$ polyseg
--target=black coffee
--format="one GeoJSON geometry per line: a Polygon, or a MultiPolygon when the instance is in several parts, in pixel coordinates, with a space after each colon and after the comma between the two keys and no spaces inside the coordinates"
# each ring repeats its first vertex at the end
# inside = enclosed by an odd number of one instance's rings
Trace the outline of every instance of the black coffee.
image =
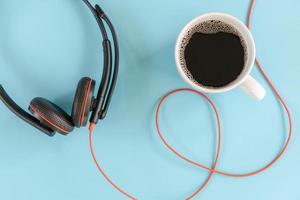
{"type": "Polygon", "coordinates": [[[246,56],[246,51],[243,42],[239,36],[238,32],[232,27],[220,21],[207,21],[195,27],[189,31],[189,36],[185,39],[188,41],[183,41],[182,52],[184,60],[181,60],[185,66],[186,73],[189,77],[191,79],[198,84],[208,87],[223,87],[234,81],[242,72],[244,68],[246,56]]]}

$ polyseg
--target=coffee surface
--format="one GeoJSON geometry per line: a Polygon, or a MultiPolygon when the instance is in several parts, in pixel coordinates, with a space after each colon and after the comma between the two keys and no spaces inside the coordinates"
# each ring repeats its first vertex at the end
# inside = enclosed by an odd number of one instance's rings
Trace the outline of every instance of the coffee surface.
{"type": "Polygon", "coordinates": [[[235,34],[228,32],[224,32],[220,32],[212,33],[208,33],[196,32],[192,35],[184,49],[184,57],[186,68],[191,76],[192,79],[201,85],[209,87],[223,87],[234,81],[242,72],[244,68],[245,60],[245,50],[242,44],[240,37],[235,34]]]}

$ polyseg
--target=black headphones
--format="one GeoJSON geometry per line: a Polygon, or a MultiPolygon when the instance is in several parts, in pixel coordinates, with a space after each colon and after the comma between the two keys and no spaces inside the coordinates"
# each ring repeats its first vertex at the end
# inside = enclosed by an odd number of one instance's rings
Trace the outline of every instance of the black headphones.
{"type": "Polygon", "coordinates": [[[119,66],[119,47],[116,32],[111,22],[99,5],[92,6],[88,0],[82,0],[88,7],[94,16],[99,26],[103,39],[102,43],[103,47],[104,62],[102,78],[97,96],[94,97],[95,82],[92,78],[84,77],[79,81],[73,103],[71,117],[69,115],[55,104],[44,98],[38,97],[32,100],[29,106],[29,110],[34,116],[31,115],[25,111],[12,100],[6,92],[0,83],[0,98],[7,107],[20,118],[34,127],[50,136],[54,136],[56,132],[66,135],[73,131],[75,125],[78,128],[86,126],[90,112],[91,112],[90,122],[96,125],[100,118],[100,120],[104,119],[107,113],[115,87],[117,79],[119,66]],[[110,30],[114,45],[114,53],[112,53],[112,47],[106,29],[104,21],[110,30]],[[114,62],[113,59],[113,54],[114,56],[114,62]]]}

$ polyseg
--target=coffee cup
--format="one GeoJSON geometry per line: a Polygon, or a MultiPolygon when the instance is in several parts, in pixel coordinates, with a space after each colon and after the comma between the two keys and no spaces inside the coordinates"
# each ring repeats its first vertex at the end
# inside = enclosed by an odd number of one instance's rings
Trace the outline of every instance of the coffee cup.
{"type": "MultiPolygon", "coordinates": [[[[244,92],[258,100],[262,100],[266,93],[264,89],[250,74],[255,62],[256,53],[255,44],[253,37],[251,33],[247,27],[240,20],[233,16],[227,14],[221,13],[208,13],[197,17],[188,23],[182,30],[179,35],[176,43],[175,52],[175,59],[178,71],[182,78],[186,82],[195,89],[201,92],[208,93],[220,93],[228,91],[238,87],[242,89],[244,92]],[[243,67],[240,73],[236,78],[225,85],[220,87],[209,87],[197,82],[190,77],[194,75],[187,72],[187,67],[182,54],[183,48],[183,43],[189,43],[186,40],[191,38],[190,34],[198,25],[208,22],[216,22],[227,25],[233,29],[236,34],[240,37],[246,50],[246,55],[244,60],[243,67]]],[[[209,27],[214,30],[213,24],[209,24],[209,27]]],[[[199,51],[199,57],[201,59],[201,54],[199,51]]]]}

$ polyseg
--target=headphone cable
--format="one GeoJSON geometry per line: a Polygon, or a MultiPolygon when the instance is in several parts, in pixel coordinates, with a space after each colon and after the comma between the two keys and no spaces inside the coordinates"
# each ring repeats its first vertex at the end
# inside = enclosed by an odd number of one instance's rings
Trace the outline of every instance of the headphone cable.
{"type": "MultiPolygon", "coordinates": [[[[272,82],[268,77],[264,71],[258,59],[256,59],[255,62],[260,72],[281,104],[287,114],[289,127],[288,136],[282,148],[275,158],[271,162],[265,166],[257,170],[251,172],[240,174],[230,173],[217,170],[215,168],[217,164],[219,156],[221,145],[221,133],[220,120],[218,116],[218,112],[213,102],[206,96],[200,92],[192,89],[177,89],[170,92],[163,96],[158,105],[156,112],[156,127],[159,137],[164,145],[173,153],[181,159],[191,164],[204,169],[210,172],[210,173],[205,182],[201,185],[199,189],[190,196],[185,199],[189,200],[192,199],[203,190],[211,179],[214,173],[219,174],[226,176],[233,177],[244,177],[253,176],[258,174],[268,169],[280,159],[286,150],[291,140],[293,127],[291,114],[287,105],[282,97],[277,90],[272,82]],[[170,145],[164,137],[159,127],[159,114],[161,107],[166,100],[173,94],[185,91],[195,93],[205,98],[212,107],[215,112],[218,129],[218,138],[216,155],[214,161],[212,168],[206,166],[193,161],[189,159],[181,154],[170,145]]],[[[138,200],[115,184],[108,176],[104,171],[98,162],[96,156],[93,146],[93,131],[95,124],[91,123],[89,129],[89,136],[90,150],[94,161],[99,171],[103,176],[114,188],[127,197],[132,200],[138,200]]],[[[247,26],[250,30],[250,24],[255,0],[251,0],[251,1],[247,17],[247,26]]]]}
{"type": "MultiPolygon", "coordinates": [[[[195,162],[189,159],[182,155],[177,151],[173,148],[171,146],[165,139],[159,127],[159,123],[158,119],[160,107],[166,97],[166,96],[161,100],[157,109],[156,114],[156,126],[157,132],[164,145],[176,155],[183,160],[191,164],[212,172],[226,176],[233,177],[246,177],[256,175],[264,171],[272,166],[283,154],[286,150],[288,146],[290,143],[292,136],[292,131],[293,127],[291,114],[287,105],[284,100],[276,89],[272,82],[268,77],[264,71],[258,59],[256,59],[255,62],[260,72],[265,79],[275,95],[276,96],[283,107],[286,113],[287,114],[289,127],[288,136],[282,148],[275,158],[265,166],[255,171],[239,174],[223,172],[224,171],[215,170],[211,169],[211,168],[201,164],[195,162]]],[[[247,21],[247,25],[249,29],[250,27],[251,16],[254,4],[254,0],[251,0],[251,2],[248,14],[247,21]]]]}
{"type": "Polygon", "coordinates": [[[89,143],[91,154],[95,164],[99,171],[108,182],[117,190],[121,193],[128,197],[128,198],[132,200],[136,200],[138,199],[132,196],[122,189],[111,180],[107,174],[106,176],[106,174],[99,163],[96,156],[93,145],[93,132],[95,125],[94,123],[90,123],[89,130],[89,143]]]}

